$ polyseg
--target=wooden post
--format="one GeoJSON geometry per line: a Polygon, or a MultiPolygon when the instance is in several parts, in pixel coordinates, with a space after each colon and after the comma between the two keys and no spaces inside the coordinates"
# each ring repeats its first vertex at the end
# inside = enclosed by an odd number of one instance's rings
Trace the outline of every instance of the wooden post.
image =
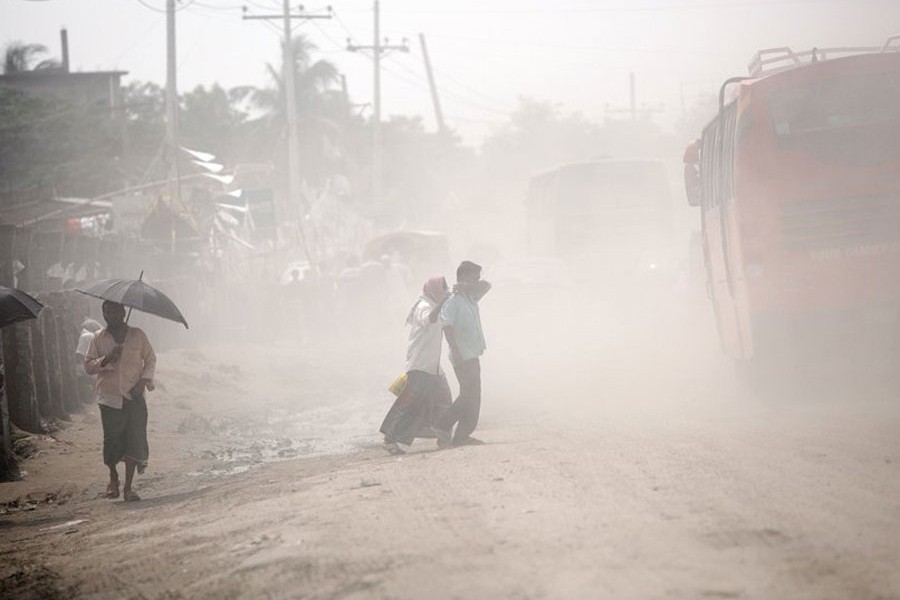
{"type": "Polygon", "coordinates": [[[80,395],[75,377],[74,366],[74,353],[77,342],[74,338],[78,329],[73,323],[74,318],[72,311],[71,303],[69,299],[71,295],[78,292],[60,292],[57,302],[58,310],[56,316],[57,337],[61,391],[64,407],[69,412],[75,412],[80,407],[80,395]]]}
{"type": "MultiPolygon", "coordinates": [[[[15,466],[11,448],[7,388],[5,382],[0,397],[0,473],[7,473],[15,466]]],[[[0,225],[0,285],[11,287],[14,282],[12,262],[13,258],[13,244],[15,227],[10,225],[0,225]]],[[[3,354],[5,355],[6,344],[3,343],[3,354]]]]}
{"type": "Polygon", "coordinates": [[[62,391],[62,377],[60,367],[60,350],[58,340],[56,312],[56,307],[49,306],[42,311],[41,317],[43,321],[46,360],[48,373],[49,394],[53,414],[61,418],[69,418],[65,406],[62,391]],[[45,319],[43,313],[48,313],[45,319]]]}
{"type": "Polygon", "coordinates": [[[42,432],[35,394],[33,369],[31,362],[31,336],[30,325],[22,322],[2,328],[2,338],[7,406],[10,422],[23,430],[36,433],[42,432]]]}
{"type": "MultiPolygon", "coordinates": [[[[18,323],[3,328],[3,363],[6,379],[6,399],[10,423],[26,431],[37,433],[41,432],[41,420],[34,391],[34,371],[31,364],[31,326],[25,323],[18,323]]],[[[23,275],[27,274],[28,247],[32,233],[22,229],[3,226],[0,232],[0,240],[3,273],[0,277],[0,284],[12,287],[15,283],[15,265],[17,261],[27,267],[23,275]]]]}
{"type": "MultiPolygon", "coordinates": [[[[47,418],[54,416],[52,399],[50,395],[49,379],[52,373],[48,368],[48,357],[47,348],[48,344],[44,334],[46,323],[49,317],[48,313],[53,310],[45,305],[38,318],[29,322],[31,331],[33,345],[32,350],[32,363],[34,375],[35,395],[39,413],[42,417],[47,418]]],[[[38,300],[43,303],[44,299],[39,296],[38,300]]]]}
{"type": "MultiPolygon", "coordinates": [[[[32,363],[32,344],[30,324],[20,323],[3,328],[2,337],[9,417],[11,423],[28,432],[39,433],[43,431],[40,420],[35,391],[34,375],[32,363]]],[[[12,275],[15,282],[15,267],[16,260],[26,268],[23,272],[23,283],[27,283],[28,252],[30,244],[31,231],[21,228],[14,228],[9,234],[12,242],[4,240],[4,245],[11,245],[11,260],[6,275],[12,275]]]]}

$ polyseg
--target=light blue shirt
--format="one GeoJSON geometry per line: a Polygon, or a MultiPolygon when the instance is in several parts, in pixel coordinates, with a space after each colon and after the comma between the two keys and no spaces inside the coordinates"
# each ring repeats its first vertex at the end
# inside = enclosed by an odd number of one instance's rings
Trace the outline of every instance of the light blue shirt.
{"type": "Polygon", "coordinates": [[[455,292],[446,302],[441,311],[440,319],[442,328],[453,326],[454,337],[462,361],[480,357],[484,352],[486,345],[481,322],[478,302],[466,293],[455,292]]]}

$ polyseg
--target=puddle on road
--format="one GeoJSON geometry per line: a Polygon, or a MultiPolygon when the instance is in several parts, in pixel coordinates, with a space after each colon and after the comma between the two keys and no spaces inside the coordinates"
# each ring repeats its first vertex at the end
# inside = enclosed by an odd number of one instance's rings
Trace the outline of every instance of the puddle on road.
{"type": "Polygon", "coordinates": [[[332,406],[295,412],[284,410],[270,410],[256,418],[212,417],[208,419],[195,415],[188,416],[178,427],[179,433],[201,435],[209,441],[192,451],[193,457],[216,461],[215,466],[188,474],[194,476],[226,476],[244,472],[265,464],[307,457],[352,453],[376,443],[381,438],[377,431],[385,405],[368,397],[364,400],[357,399],[332,406]]]}

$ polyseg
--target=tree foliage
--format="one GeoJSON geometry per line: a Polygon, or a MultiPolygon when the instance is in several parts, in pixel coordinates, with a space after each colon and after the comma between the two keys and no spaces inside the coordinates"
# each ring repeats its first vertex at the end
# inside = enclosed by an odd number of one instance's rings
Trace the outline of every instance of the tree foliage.
{"type": "Polygon", "coordinates": [[[47,53],[47,47],[41,44],[27,44],[20,41],[15,41],[10,43],[4,48],[3,73],[7,75],[21,73],[35,69],[36,70],[52,68],[57,68],[60,66],[57,60],[51,59],[47,59],[34,63],[39,56],[47,53]]]}

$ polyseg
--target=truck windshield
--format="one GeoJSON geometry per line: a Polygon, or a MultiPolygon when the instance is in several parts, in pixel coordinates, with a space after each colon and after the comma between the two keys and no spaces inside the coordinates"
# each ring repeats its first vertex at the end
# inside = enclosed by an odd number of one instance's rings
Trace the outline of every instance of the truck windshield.
{"type": "Polygon", "coordinates": [[[776,135],[783,136],[800,133],[888,123],[900,123],[900,73],[865,73],[825,79],[808,84],[775,90],[770,97],[769,104],[776,135]]]}
{"type": "Polygon", "coordinates": [[[863,164],[900,159],[900,72],[877,72],[849,74],[773,90],[768,99],[769,111],[779,147],[785,150],[803,151],[825,161],[846,164],[863,164]]]}

